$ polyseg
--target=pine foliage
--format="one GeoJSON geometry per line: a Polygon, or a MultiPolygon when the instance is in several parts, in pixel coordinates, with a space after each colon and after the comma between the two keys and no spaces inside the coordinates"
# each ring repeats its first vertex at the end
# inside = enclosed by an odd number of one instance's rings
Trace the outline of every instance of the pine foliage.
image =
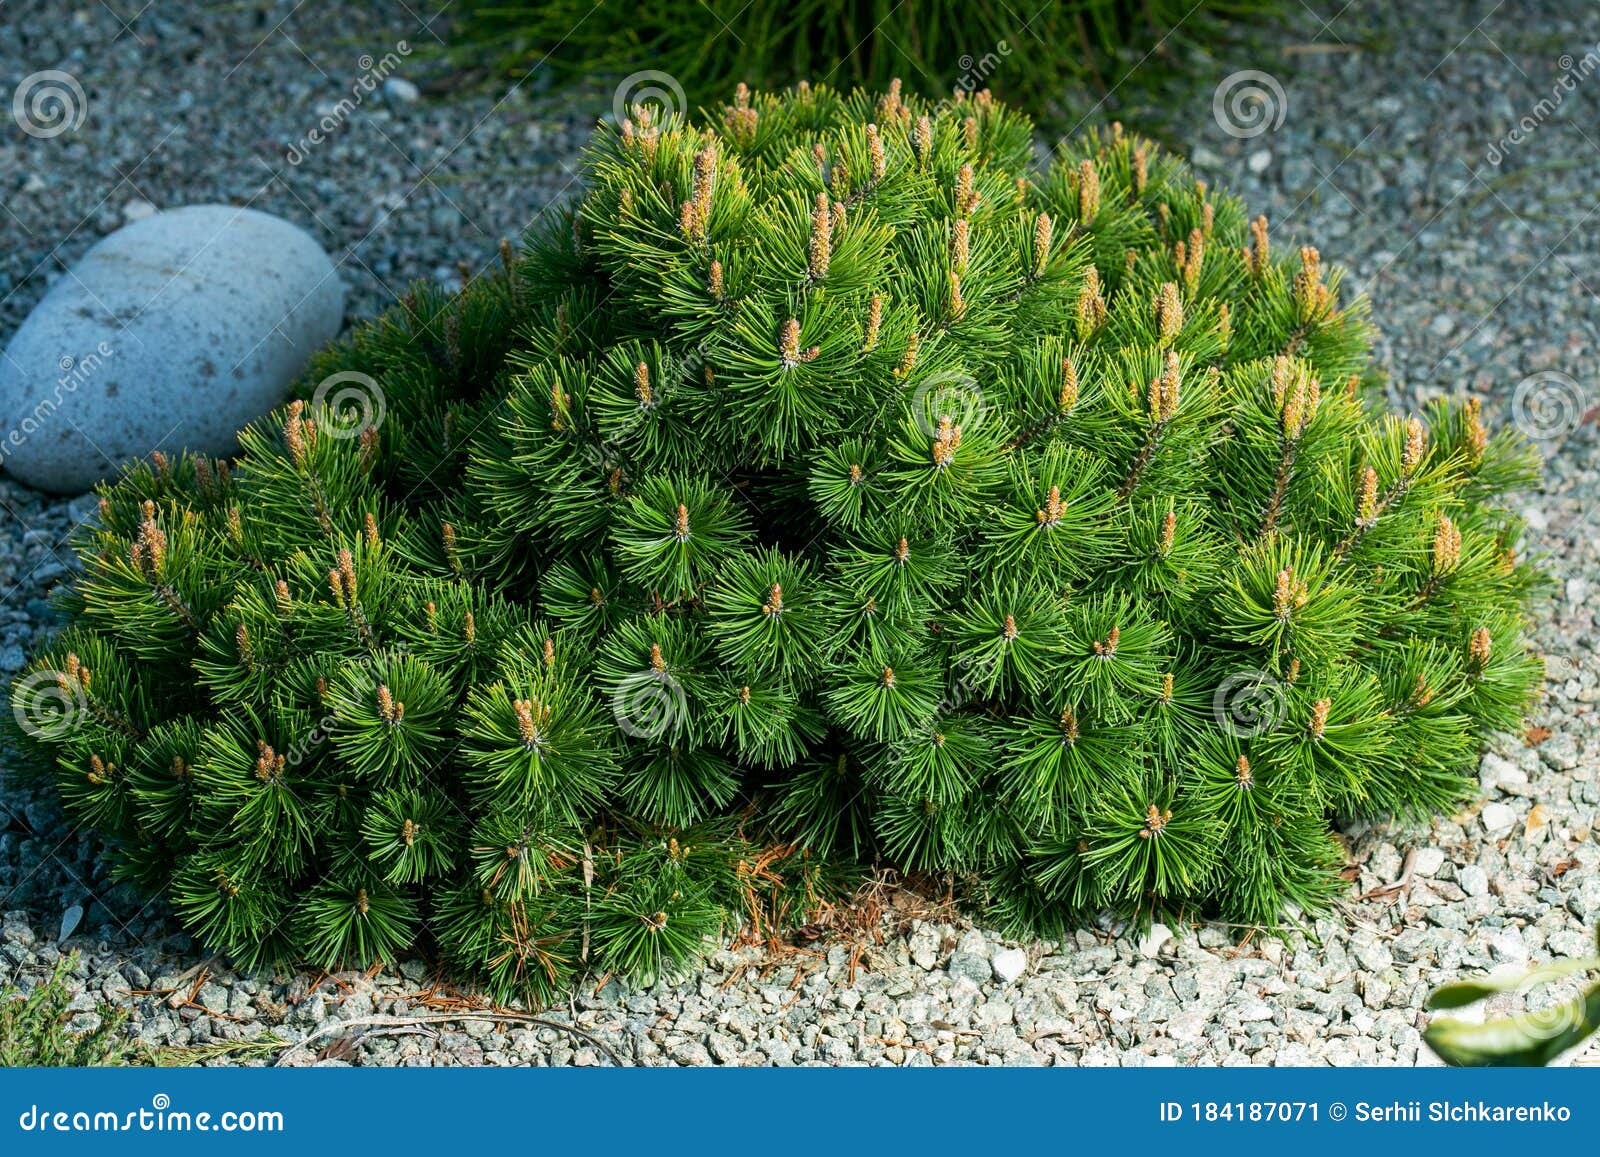
{"type": "Polygon", "coordinates": [[[546,999],[584,970],[650,981],[739,925],[768,932],[808,910],[827,864],[878,859],[953,878],[1001,919],[1046,929],[1101,912],[1193,905],[1251,924],[1323,903],[1338,889],[1337,817],[1438,811],[1468,796],[1483,736],[1517,724],[1543,673],[1524,645],[1522,609],[1538,583],[1504,496],[1536,481],[1533,454],[1513,433],[1489,433],[1474,400],[1391,417],[1369,402],[1368,309],[1311,247],[1282,253],[1237,201],[1199,184],[1182,162],[1115,128],[1074,143],[1035,175],[1030,124],[985,95],[932,108],[892,87],[880,96],[812,88],[736,99],[699,125],[646,108],[594,136],[581,203],[455,297],[425,288],[318,359],[309,381],[362,374],[382,388],[382,422],[302,399],[246,430],[237,463],[155,458],[107,489],[68,608],[73,624],[19,683],[15,701],[73,810],[112,841],[125,874],[162,891],[198,938],[243,960],[364,965],[424,941],[500,994],[546,999]]]}

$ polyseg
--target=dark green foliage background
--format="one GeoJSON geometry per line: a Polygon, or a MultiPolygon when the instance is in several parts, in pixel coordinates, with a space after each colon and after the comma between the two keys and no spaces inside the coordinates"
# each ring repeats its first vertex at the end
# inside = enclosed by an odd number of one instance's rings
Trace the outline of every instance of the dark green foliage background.
{"type": "Polygon", "coordinates": [[[1316,253],[1267,250],[1238,202],[1198,185],[1184,164],[1117,130],[1078,141],[1034,176],[1030,124],[985,96],[931,108],[909,97],[806,90],[737,100],[699,127],[649,111],[594,137],[583,202],[455,297],[427,287],[317,360],[302,401],[246,430],[238,464],[156,461],[109,488],[68,608],[74,623],[15,692],[71,809],[112,841],[124,872],[170,900],[200,939],[248,961],[366,964],[424,942],[501,995],[547,999],[584,969],[648,981],[738,925],[767,934],[811,908],[829,865],[874,859],[949,876],[1000,919],[1046,929],[1097,913],[1195,905],[1250,924],[1323,903],[1338,889],[1335,816],[1439,811],[1468,796],[1483,735],[1517,724],[1543,673],[1522,642],[1522,611],[1538,576],[1515,556],[1520,527],[1502,497],[1536,481],[1533,455],[1512,433],[1487,434],[1475,405],[1439,403],[1409,422],[1365,402],[1370,322],[1316,253]],[[334,374],[383,398],[358,421],[316,386],[334,374]]]}
{"type": "Polygon", "coordinates": [[[1087,84],[1105,92],[1167,71],[1151,65],[1151,58],[1164,62],[1188,46],[1231,35],[1280,11],[1280,0],[1027,0],[1023,3],[978,0],[810,0],[781,4],[715,0],[689,8],[664,0],[592,4],[579,0],[461,0],[452,11],[447,53],[454,66],[471,76],[487,73],[521,78],[535,69],[558,69],[579,79],[627,77],[647,69],[667,74],[685,86],[691,104],[719,101],[737,83],[785,84],[808,78],[841,87],[882,87],[898,76],[925,92],[987,87],[1025,107],[1045,110],[1061,99],[1064,84],[1087,84]]]}

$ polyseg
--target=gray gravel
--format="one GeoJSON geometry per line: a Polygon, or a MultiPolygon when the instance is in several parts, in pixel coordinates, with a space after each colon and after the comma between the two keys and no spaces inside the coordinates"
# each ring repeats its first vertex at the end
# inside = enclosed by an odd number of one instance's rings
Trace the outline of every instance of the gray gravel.
{"type": "MultiPolygon", "coordinates": [[[[1213,925],[1138,934],[1086,928],[1067,943],[1016,943],[938,916],[896,923],[853,964],[843,944],[773,959],[756,950],[717,952],[699,974],[640,992],[609,983],[550,1015],[591,1033],[632,1064],[1427,1064],[1420,1007],[1427,990],[1462,973],[1588,953],[1600,914],[1600,740],[1595,736],[1596,631],[1587,594],[1599,584],[1594,428],[1577,420],[1600,400],[1594,362],[1600,313],[1590,287],[1600,232],[1591,226],[1600,149],[1590,138],[1600,79],[1585,80],[1496,164],[1488,151],[1553,88],[1566,65],[1600,44],[1600,16],[1574,0],[1396,5],[1365,0],[1315,16],[1304,5],[1269,45],[1205,65],[1221,80],[1245,68],[1271,73],[1286,99],[1280,127],[1242,140],[1213,120],[1209,90],[1167,134],[1274,224],[1275,239],[1314,242],[1372,296],[1396,406],[1466,388],[1503,420],[1537,421],[1550,453],[1547,485],[1525,511],[1562,584],[1537,624],[1551,679],[1530,736],[1503,736],[1482,759],[1483,802],[1426,826],[1381,825],[1349,832],[1354,880],[1338,910],[1281,939],[1213,925]],[[1533,374],[1556,418],[1517,386],[1533,374]]],[[[0,173],[18,174],[0,193],[0,336],[13,329],[54,271],[119,221],[127,201],[250,200],[317,230],[352,287],[352,313],[372,313],[401,279],[482,255],[562,189],[581,128],[551,97],[475,97],[369,104],[293,173],[272,180],[267,161],[349,83],[351,59],[420,32],[401,9],[335,13],[274,3],[210,10],[178,2],[150,9],[121,37],[103,8],[90,5],[72,22],[12,0],[0,78],[58,66],[78,72],[95,103],[77,138],[0,144],[0,173]],[[442,156],[434,185],[406,192],[442,156]]],[[[96,993],[134,1008],[134,1030],[151,1045],[211,1046],[270,1033],[293,1044],[333,1022],[432,1008],[433,980],[417,960],[376,974],[240,976],[198,954],[158,909],[109,884],[92,843],[70,833],[47,795],[14,783],[0,798],[0,976],[32,984],[56,959],[63,913],[80,904],[85,913],[64,947],[82,951],[84,1024],[96,993]]],[[[418,1026],[400,1035],[323,1034],[285,1064],[606,1064],[593,1041],[551,1028],[479,1020],[418,1026]]],[[[86,504],[42,499],[0,478],[0,671],[12,671],[49,626],[43,596],[70,568],[58,541],[86,504]]]]}
{"type": "Polygon", "coordinates": [[[479,267],[491,259],[501,237],[517,237],[545,207],[574,188],[575,161],[596,105],[540,96],[541,83],[429,102],[415,91],[437,70],[426,55],[445,26],[422,23],[439,6],[384,0],[367,3],[311,4],[272,0],[220,5],[191,1],[147,5],[127,26],[113,12],[141,6],[55,0],[5,0],[0,62],[5,130],[0,136],[0,331],[9,336],[52,281],[101,236],[154,209],[203,202],[235,203],[283,216],[309,231],[333,257],[350,292],[346,308],[350,319],[373,314],[395,300],[415,278],[454,279],[458,261],[479,267]],[[10,98],[25,78],[49,69],[70,73],[82,88],[82,124],[76,131],[40,140],[12,130],[10,98]],[[326,117],[335,126],[321,143],[307,143],[326,117]]]}

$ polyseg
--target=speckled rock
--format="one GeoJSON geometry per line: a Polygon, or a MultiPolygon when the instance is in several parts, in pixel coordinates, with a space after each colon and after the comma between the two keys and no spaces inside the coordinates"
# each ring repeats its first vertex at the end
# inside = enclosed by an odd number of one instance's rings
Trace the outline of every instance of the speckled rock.
{"type": "Polygon", "coordinates": [[[125,461],[158,450],[221,454],[233,450],[236,430],[278,404],[310,354],[342,329],[344,290],[326,253],[304,230],[266,213],[226,205],[198,205],[155,214],[120,229],[96,245],[55,285],[18,329],[0,361],[0,459],[15,478],[39,489],[70,494],[87,490],[125,461]]]}

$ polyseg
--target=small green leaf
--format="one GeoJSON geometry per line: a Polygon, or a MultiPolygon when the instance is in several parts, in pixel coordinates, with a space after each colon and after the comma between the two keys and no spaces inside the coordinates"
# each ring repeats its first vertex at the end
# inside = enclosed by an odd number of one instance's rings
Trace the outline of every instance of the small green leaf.
{"type": "Polygon", "coordinates": [[[1519,990],[1528,991],[1568,975],[1600,969],[1600,958],[1583,958],[1552,963],[1529,972],[1459,981],[1441,986],[1430,995],[1426,1007],[1431,1010],[1455,1009],[1467,1006],[1501,992],[1519,990]]]}
{"type": "Polygon", "coordinates": [[[1589,1037],[1600,1027],[1600,984],[1594,985],[1581,997],[1553,1008],[1473,1025],[1453,1018],[1436,1019],[1423,1033],[1425,1041],[1441,1059],[1451,1066],[1542,1066],[1589,1037]]]}
{"type": "Polygon", "coordinates": [[[1460,981],[1444,985],[1430,994],[1425,1007],[1431,1010],[1454,1009],[1468,1006],[1515,985],[1522,980],[1520,974],[1512,981],[1505,982],[1479,981],[1460,981]]]}

